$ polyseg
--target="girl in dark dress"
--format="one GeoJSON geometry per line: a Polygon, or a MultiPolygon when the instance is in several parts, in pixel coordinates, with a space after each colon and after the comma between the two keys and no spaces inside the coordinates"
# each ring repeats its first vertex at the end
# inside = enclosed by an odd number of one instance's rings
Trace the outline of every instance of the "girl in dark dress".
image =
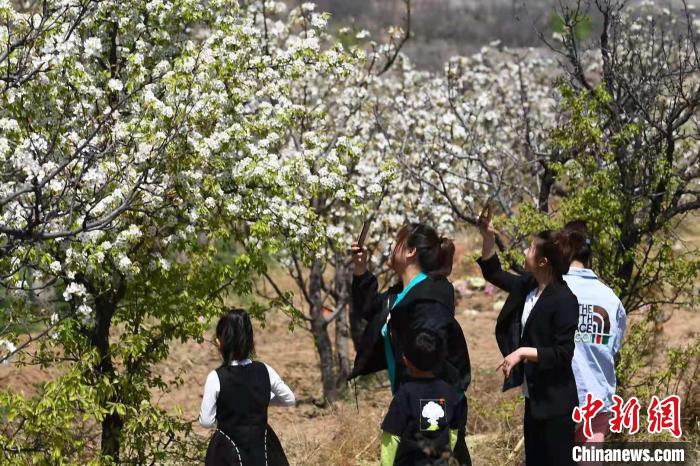
{"type": "Polygon", "coordinates": [[[223,365],[210,373],[206,380],[200,413],[200,424],[205,427],[216,427],[208,448],[205,461],[205,466],[287,466],[288,462],[278,438],[267,423],[268,405],[294,406],[295,400],[294,394],[271,367],[261,362],[251,360],[254,350],[253,332],[250,318],[244,310],[235,309],[229,311],[220,318],[216,328],[216,344],[223,358],[223,365]]]}

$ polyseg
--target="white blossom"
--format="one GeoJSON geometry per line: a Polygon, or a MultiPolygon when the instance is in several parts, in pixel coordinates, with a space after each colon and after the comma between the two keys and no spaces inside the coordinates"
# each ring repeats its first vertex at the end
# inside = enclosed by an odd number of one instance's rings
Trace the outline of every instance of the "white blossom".
{"type": "Polygon", "coordinates": [[[99,56],[102,52],[102,44],[100,39],[96,37],[89,37],[84,43],[85,50],[85,54],[89,57],[95,56],[99,56]]]}
{"type": "Polygon", "coordinates": [[[63,293],[64,301],[70,301],[74,297],[83,297],[87,295],[87,291],[84,285],[80,283],[71,282],[66,288],[63,293]]]}
{"type": "Polygon", "coordinates": [[[50,270],[55,274],[57,274],[61,272],[62,268],[62,266],[60,262],[58,261],[53,261],[49,266],[50,270]]]}
{"type": "Polygon", "coordinates": [[[131,271],[132,266],[132,262],[130,258],[125,255],[120,255],[117,265],[118,269],[123,273],[130,273],[131,271]]]}
{"type": "Polygon", "coordinates": [[[111,78],[108,82],[108,88],[113,91],[118,92],[122,90],[123,88],[123,83],[118,79],[111,78]]]}
{"type": "Polygon", "coordinates": [[[18,349],[10,340],[0,339],[0,361],[5,365],[9,365],[12,359],[11,355],[18,349]]]}

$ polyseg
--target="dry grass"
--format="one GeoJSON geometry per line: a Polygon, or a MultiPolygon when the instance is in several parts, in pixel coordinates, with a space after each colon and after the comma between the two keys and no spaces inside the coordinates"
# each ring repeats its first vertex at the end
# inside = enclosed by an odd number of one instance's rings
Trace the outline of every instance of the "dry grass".
{"type": "MultiPolygon", "coordinates": [[[[258,357],[275,368],[295,392],[299,401],[295,408],[271,408],[270,422],[280,438],[292,464],[307,466],[320,465],[357,466],[377,464],[379,457],[379,427],[391,398],[387,383],[380,377],[368,377],[357,383],[357,409],[353,391],[349,390],[347,397],[330,407],[322,407],[318,359],[310,333],[300,328],[288,332],[286,315],[270,314],[264,328],[256,327],[256,338],[258,357]]],[[[475,292],[458,303],[457,316],[468,341],[473,371],[473,381],[468,393],[470,406],[468,443],[475,465],[516,466],[522,452],[512,455],[522,434],[522,404],[518,390],[501,393],[501,379],[495,369],[501,359],[493,334],[497,312],[493,306],[504,298],[503,294],[488,295],[482,292],[475,292]]],[[[166,381],[181,373],[184,383],[182,387],[154,400],[158,404],[170,410],[181,407],[186,418],[195,420],[198,413],[202,389],[207,373],[219,364],[218,354],[210,343],[188,342],[174,345],[168,359],[156,368],[166,381]]],[[[663,345],[678,344],[696,339],[700,331],[700,312],[679,309],[663,329],[663,345]]],[[[0,366],[0,388],[33,392],[35,385],[57,375],[55,371],[48,373],[33,367],[23,368],[0,366]]],[[[464,258],[456,265],[453,276],[454,281],[478,273],[470,257],[477,245],[473,237],[464,237],[457,243],[457,257],[464,258]]],[[[692,219],[681,228],[681,236],[700,245],[700,220],[692,219]]],[[[205,438],[211,433],[195,424],[195,433],[205,438]]]]}

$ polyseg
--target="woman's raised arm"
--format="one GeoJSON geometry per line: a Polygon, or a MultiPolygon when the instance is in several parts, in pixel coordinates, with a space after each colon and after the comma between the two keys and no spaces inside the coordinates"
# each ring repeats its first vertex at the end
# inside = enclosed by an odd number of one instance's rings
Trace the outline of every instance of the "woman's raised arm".
{"type": "Polygon", "coordinates": [[[486,207],[479,217],[477,224],[480,233],[482,237],[482,255],[477,261],[486,280],[496,286],[510,293],[521,284],[522,277],[518,275],[505,271],[502,268],[497,253],[497,249],[494,229],[491,220],[491,211],[489,206],[486,207]]]}

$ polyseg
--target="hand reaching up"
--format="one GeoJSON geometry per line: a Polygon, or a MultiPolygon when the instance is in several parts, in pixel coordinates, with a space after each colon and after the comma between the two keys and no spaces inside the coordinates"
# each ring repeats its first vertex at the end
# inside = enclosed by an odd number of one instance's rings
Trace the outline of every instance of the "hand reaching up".
{"type": "Polygon", "coordinates": [[[493,256],[496,252],[495,230],[491,221],[492,217],[491,208],[488,202],[477,219],[477,225],[483,240],[482,247],[482,259],[487,259],[493,256]]]}
{"type": "Polygon", "coordinates": [[[351,248],[350,251],[352,255],[352,260],[354,267],[353,274],[357,276],[363,275],[367,271],[368,251],[366,247],[360,248],[357,243],[354,243],[351,248]]]}

